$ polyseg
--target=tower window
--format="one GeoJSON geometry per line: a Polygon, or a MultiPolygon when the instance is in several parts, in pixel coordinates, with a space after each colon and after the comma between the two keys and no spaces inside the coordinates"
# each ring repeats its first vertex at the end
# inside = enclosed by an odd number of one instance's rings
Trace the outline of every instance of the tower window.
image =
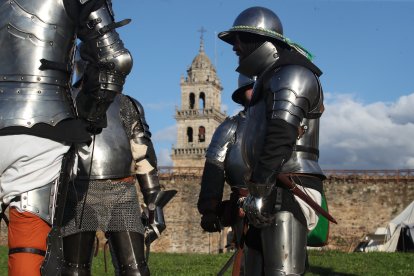
{"type": "Polygon", "coordinates": [[[199,104],[200,108],[205,109],[205,93],[203,92],[201,92],[199,98],[199,104]]]}
{"type": "Polygon", "coordinates": [[[200,126],[199,128],[198,139],[199,137],[199,142],[205,142],[205,128],[204,126],[200,126]]]}
{"type": "Polygon", "coordinates": [[[189,143],[193,142],[193,129],[190,127],[188,127],[187,130],[187,135],[188,141],[189,143]]]}
{"type": "Polygon", "coordinates": [[[189,98],[189,107],[190,109],[194,109],[195,101],[195,97],[194,93],[190,93],[189,98]]]}

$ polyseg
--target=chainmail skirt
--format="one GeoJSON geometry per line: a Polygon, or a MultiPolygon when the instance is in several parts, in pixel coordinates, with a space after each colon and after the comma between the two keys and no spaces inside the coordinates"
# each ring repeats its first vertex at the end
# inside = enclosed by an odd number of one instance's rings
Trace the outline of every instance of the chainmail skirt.
{"type": "Polygon", "coordinates": [[[141,209],[139,205],[137,191],[134,181],[125,182],[109,180],[77,180],[69,185],[67,201],[66,202],[63,227],[62,231],[64,236],[86,231],[94,231],[101,230],[105,232],[131,231],[144,234],[144,227],[141,220],[141,209]]]}

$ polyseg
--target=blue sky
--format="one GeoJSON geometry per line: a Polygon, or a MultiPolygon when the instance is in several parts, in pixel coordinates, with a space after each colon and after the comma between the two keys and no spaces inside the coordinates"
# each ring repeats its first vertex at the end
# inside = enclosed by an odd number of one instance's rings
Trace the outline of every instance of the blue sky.
{"type": "Polygon", "coordinates": [[[205,51],[215,65],[224,89],[222,95],[223,109],[231,116],[239,108],[231,100],[231,95],[237,84],[237,59],[229,45],[216,38],[217,33],[228,29],[241,11],[252,6],[263,6],[271,9],[281,18],[285,36],[302,45],[315,55],[314,63],[324,72],[321,78],[326,98],[326,111],[322,118],[320,163],[324,169],[379,169],[414,168],[414,146],[411,141],[414,134],[414,15],[414,1],[367,1],[257,0],[203,0],[122,0],[113,2],[116,19],[132,18],[132,23],[118,30],[134,58],[134,69],[128,77],[124,92],[138,99],[144,106],[153,137],[160,165],[171,165],[169,155],[176,138],[174,114],[176,106],[180,105],[180,79],[199,51],[200,35],[198,31],[203,26],[207,31],[204,35],[205,51]]]}

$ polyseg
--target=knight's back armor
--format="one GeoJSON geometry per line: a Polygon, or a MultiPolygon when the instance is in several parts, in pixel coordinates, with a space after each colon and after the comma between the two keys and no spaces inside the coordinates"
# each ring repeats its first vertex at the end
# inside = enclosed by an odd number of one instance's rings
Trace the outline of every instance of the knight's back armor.
{"type": "Polygon", "coordinates": [[[75,37],[75,25],[66,13],[62,0],[17,0],[9,1],[1,0],[0,6],[0,128],[12,126],[21,126],[30,127],[38,123],[45,123],[53,126],[65,119],[75,117],[71,99],[68,90],[68,84],[70,80],[70,73],[67,69],[71,62],[75,37]]]}
{"type": "Polygon", "coordinates": [[[107,127],[103,129],[101,133],[95,136],[94,144],[91,148],[91,152],[87,159],[79,159],[79,169],[77,177],[80,179],[111,179],[128,177],[132,175],[131,167],[133,158],[131,151],[130,141],[125,130],[120,113],[122,100],[120,99],[125,95],[117,95],[107,111],[107,127]]]}
{"type": "Polygon", "coordinates": [[[260,80],[261,84],[256,86],[254,93],[260,94],[248,109],[245,142],[243,146],[243,151],[246,155],[249,166],[252,169],[258,160],[263,147],[266,128],[266,109],[265,96],[273,97],[272,119],[279,119],[283,120],[297,128],[299,134],[290,159],[285,162],[281,169],[282,172],[289,172],[313,174],[323,177],[323,173],[318,163],[319,153],[319,119],[323,111],[323,92],[317,76],[311,71],[303,66],[295,65],[289,65],[274,69],[271,75],[264,76],[265,79],[260,80]],[[265,94],[270,92],[270,96],[265,94]],[[256,90],[259,86],[260,91],[256,90]]]}
{"type": "Polygon", "coordinates": [[[224,168],[226,181],[231,187],[246,188],[246,179],[248,179],[247,172],[247,167],[242,155],[242,151],[241,147],[244,136],[243,135],[246,124],[246,119],[245,112],[243,111],[232,117],[228,118],[216,129],[211,142],[207,150],[206,158],[220,162],[224,162],[224,168]]]}

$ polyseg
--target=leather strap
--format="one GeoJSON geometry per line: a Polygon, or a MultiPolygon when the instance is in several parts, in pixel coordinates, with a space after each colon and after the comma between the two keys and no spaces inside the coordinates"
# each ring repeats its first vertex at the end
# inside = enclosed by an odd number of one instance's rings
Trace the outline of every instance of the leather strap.
{"type": "Polygon", "coordinates": [[[9,255],[17,253],[28,253],[35,254],[43,256],[45,256],[46,252],[46,251],[35,248],[24,247],[20,247],[18,248],[10,248],[8,253],[9,255]]]}
{"type": "Polygon", "coordinates": [[[294,145],[293,149],[294,151],[307,152],[314,154],[318,156],[319,156],[319,150],[315,148],[311,147],[304,146],[300,145],[294,145]]]}
{"type": "Polygon", "coordinates": [[[112,179],[112,181],[111,179],[112,183],[120,183],[133,182],[135,181],[135,177],[133,176],[128,176],[128,177],[116,179],[112,179]]]}
{"type": "Polygon", "coordinates": [[[6,214],[5,215],[6,208],[7,210],[8,205],[7,205],[3,203],[1,205],[0,221],[1,224],[1,220],[5,220],[4,221],[8,227],[9,224],[9,220],[6,214]]]}

